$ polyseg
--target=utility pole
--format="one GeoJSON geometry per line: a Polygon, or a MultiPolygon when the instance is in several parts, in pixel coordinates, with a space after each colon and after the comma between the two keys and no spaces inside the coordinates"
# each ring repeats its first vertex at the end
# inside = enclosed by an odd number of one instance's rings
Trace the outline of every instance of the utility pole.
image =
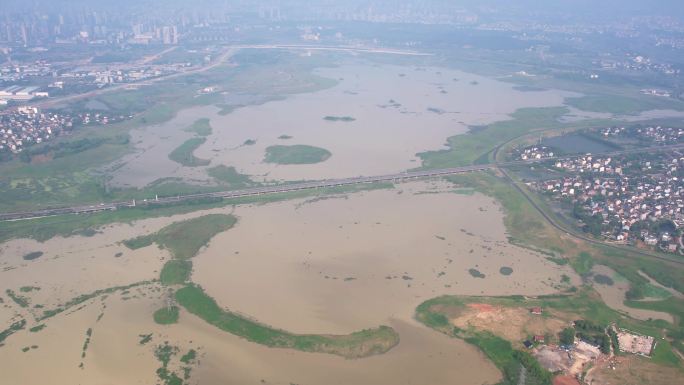
{"type": "Polygon", "coordinates": [[[167,291],[166,300],[166,305],[167,311],[169,311],[170,312],[174,305],[173,292],[172,288],[167,291]]]}

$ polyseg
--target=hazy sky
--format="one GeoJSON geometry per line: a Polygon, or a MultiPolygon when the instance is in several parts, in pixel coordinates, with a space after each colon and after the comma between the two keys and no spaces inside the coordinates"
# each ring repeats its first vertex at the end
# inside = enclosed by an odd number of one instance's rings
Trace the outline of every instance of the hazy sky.
{"type": "Polygon", "coordinates": [[[300,7],[305,8],[318,5],[333,4],[337,7],[347,6],[351,9],[388,5],[411,5],[418,9],[427,5],[447,5],[446,9],[458,7],[464,7],[471,10],[496,8],[512,10],[521,17],[523,12],[538,13],[555,12],[578,16],[588,15],[606,17],[613,15],[684,15],[684,0],[3,0],[4,8],[23,8],[58,7],[66,5],[75,6],[85,5],[91,8],[98,8],[103,7],[120,9],[127,6],[140,6],[144,4],[153,4],[157,7],[165,8],[176,7],[190,8],[199,7],[206,8],[212,5],[227,4],[233,6],[252,6],[256,8],[263,6],[300,7]]]}

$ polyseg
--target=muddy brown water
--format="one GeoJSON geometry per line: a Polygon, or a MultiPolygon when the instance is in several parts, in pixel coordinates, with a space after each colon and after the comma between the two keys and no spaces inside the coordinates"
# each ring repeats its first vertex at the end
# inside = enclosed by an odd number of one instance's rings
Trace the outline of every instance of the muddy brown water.
{"type": "Polygon", "coordinates": [[[392,173],[420,166],[416,153],[443,148],[447,137],[467,132],[468,127],[510,119],[510,114],[522,107],[542,107],[562,105],[564,98],[574,94],[558,91],[526,92],[516,91],[512,84],[459,71],[433,67],[420,70],[412,66],[370,65],[349,60],[338,67],[316,70],[317,75],[338,80],[338,84],[331,88],[312,93],[293,95],[281,100],[239,108],[224,116],[219,115],[216,107],[193,107],[179,111],[177,117],[165,123],[132,130],[132,140],[138,151],[109,166],[113,186],[142,187],[162,177],[180,177],[192,183],[212,183],[204,169],[218,165],[234,166],[237,170],[258,180],[285,180],[320,179],[392,173]],[[333,156],[322,163],[308,165],[278,165],[263,163],[265,148],[277,144],[304,144],[326,148],[333,156]],[[183,167],[168,159],[168,154],[193,135],[182,130],[198,118],[209,118],[214,131],[195,152],[196,157],[212,160],[208,167],[183,167]],[[357,120],[350,122],[332,122],[324,120],[325,116],[351,116],[357,120]],[[249,139],[256,140],[256,145],[242,146],[249,139]],[[282,135],[293,136],[288,140],[277,139],[282,135]]]}
{"type": "MultiPolygon", "coordinates": [[[[193,382],[304,384],[495,384],[501,374],[476,348],[456,339],[450,339],[413,321],[414,308],[425,299],[444,294],[529,294],[552,293],[563,272],[578,280],[568,269],[546,262],[542,255],[508,244],[499,206],[488,197],[452,193],[452,186],[439,182],[402,183],[395,189],[371,191],[323,199],[302,199],[263,205],[238,206],[233,212],[241,219],[236,227],[215,237],[195,259],[194,279],[223,306],[279,328],[305,333],[344,333],[385,323],[399,331],[401,343],[385,355],[351,361],[335,356],[263,347],[230,335],[183,311],[178,325],[160,326],[153,323],[151,313],[164,304],[163,292],[142,288],[89,301],[83,309],[73,309],[48,320],[45,330],[34,334],[24,330],[9,338],[0,350],[0,360],[10,383],[151,383],[159,365],[152,353],[153,346],[167,340],[186,349],[193,347],[202,351],[201,365],[193,371],[193,382]],[[82,369],[78,368],[86,330],[92,326],[94,333],[82,369]],[[154,333],[153,345],[139,346],[139,334],[154,333]],[[467,271],[475,266],[486,278],[473,278],[467,271]],[[504,265],[513,268],[511,276],[502,276],[498,270],[504,265]],[[23,354],[21,348],[33,345],[40,346],[23,354]]],[[[3,266],[14,268],[0,273],[2,290],[32,284],[42,288],[31,295],[35,303],[58,303],[102,287],[156,278],[169,253],[152,246],[131,252],[118,242],[158,230],[169,223],[213,212],[232,213],[232,207],[108,226],[92,237],[55,238],[42,244],[28,240],[14,240],[1,245],[3,266]],[[21,256],[37,249],[46,253],[35,261],[22,261],[21,256]]],[[[2,309],[10,318],[18,313],[29,318],[25,310],[12,305],[2,309]]]]}
{"type": "Polygon", "coordinates": [[[592,284],[606,304],[613,309],[628,315],[633,318],[642,320],[655,319],[661,319],[673,323],[674,321],[673,317],[668,313],[649,310],[632,308],[625,305],[624,302],[626,298],[625,294],[629,288],[629,282],[623,277],[610,268],[604,265],[595,265],[592,269],[592,273],[597,274],[601,274],[610,277],[614,281],[613,285],[600,284],[592,281],[592,284]]]}

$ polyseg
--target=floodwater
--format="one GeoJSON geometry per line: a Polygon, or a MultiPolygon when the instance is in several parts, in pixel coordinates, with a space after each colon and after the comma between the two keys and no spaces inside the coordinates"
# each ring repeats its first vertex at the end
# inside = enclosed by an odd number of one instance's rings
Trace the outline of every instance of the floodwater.
{"type": "MultiPolygon", "coordinates": [[[[156,278],[169,253],[152,246],[130,252],[120,241],[153,232],[170,223],[210,213],[233,213],[240,218],[236,227],[215,237],[196,257],[193,278],[223,306],[248,315],[273,326],[301,333],[343,333],[384,324],[395,327],[402,342],[386,354],[358,360],[346,360],[337,356],[267,348],[227,334],[182,311],[180,324],[162,327],[153,323],[151,313],[165,304],[163,291],[155,284],[98,298],[47,320],[45,329],[35,334],[24,330],[8,338],[0,349],[0,362],[13,370],[3,370],[3,378],[11,383],[117,383],[152,384],[158,364],[152,349],[165,340],[186,350],[191,347],[200,351],[201,363],[193,372],[192,383],[289,384],[496,384],[501,374],[477,349],[457,339],[450,339],[413,321],[414,308],[425,299],[444,294],[535,294],[554,293],[563,273],[579,280],[569,269],[546,262],[543,256],[507,243],[500,207],[486,196],[455,194],[452,186],[439,181],[400,184],[394,189],[369,191],[322,199],[310,198],[267,204],[214,209],[171,217],[141,220],[133,224],[111,224],[92,237],[55,238],[42,244],[27,240],[13,240],[2,245],[0,290],[28,285],[40,286],[42,290],[25,294],[34,304],[57,304],[100,288],[156,278]],[[80,357],[88,327],[94,331],[85,359],[80,357]],[[40,249],[45,255],[33,261],[22,261],[22,255],[40,249]],[[149,345],[139,345],[140,335],[152,333],[154,337],[149,345]],[[467,272],[471,267],[479,270],[486,278],[474,278],[467,272]],[[513,273],[506,277],[498,272],[502,266],[512,267],[513,273]],[[22,348],[35,345],[39,347],[23,353],[22,348]]],[[[3,312],[32,317],[5,297],[3,312]]]]}
{"type": "Polygon", "coordinates": [[[344,333],[385,323],[392,319],[411,321],[415,307],[421,302],[443,294],[492,295],[520,294],[535,295],[554,293],[563,273],[573,276],[569,269],[559,267],[538,254],[507,243],[499,206],[483,195],[467,196],[449,192],[449,187],[417,182],[398,185],[398,189],[380,190],[351,195],[345,199],[324,199],[305,204],[285,202],[260,206],[240,206],[234,213],[241,219],[235,228],[214,238],[212,245],[196,258],[193,279],[221,304],[254,317],[266,323],[297,332],[344,333]],[[502,266],[512,267],[513,272],[509,277],[498,272],[502,266]],[[478,269],[486,278],[473,278],[468,269],[478,269]]]}
{"type": "Polygon", "coordinates": [[[609,277],[614,281],[613,285],[600,284],[593,281],[593,286],[601,296],[606,305],[615,310],[628,315],[633,318],[641,320],[656,319],[662,319],[674,324],[674,318],[668,313],[649,310],[632,308],[625,305],[624,302],[626,298],[625,294],[629,288],[629,283],[626,279],[610,268],[604,265],[595,265],[592,269],[592,274],[600,274],[609,277]]]}
{"type": "Polygon", "coordinates": [[[211,160],[209,167],[220,165],[234,166],[239,172],[253,176],[257,180],[274,180],[283,181],[332,178],[393,173],[420,166],[417,153],[444,148],[447,137],[467,132],[468,127],[510,119],[510,114],[520,108],[559,106],[570,93],[557,91],[525,92],[515,90],[512,84],[454,70],[434,67],[418,68],[410,66],[373,65],[351,61],[341,66],[316,70],[317,75],[337,80],[338,84],[331,88],[312,93],[292,95],[285,99],[240,108],[224,116],[219,115],[217,107],[194,107],[180,111],[177,117],[160,125],[144,127],[133,131],[132,136],[138,150],[110,167],[113,185],[143,187],[159,178],[180,177],[192,183],[211,183],[202,168],[182,167],[167,158],[169,153],[192,135],[182,130],[198,118],[209,118],[214,131],[195,152],[195,157],[211,160]],[[332,157],[322,163],[307,165],[278,165],[263,163],[265,148],[276,144],[303,144],[321,147],[331,151],[332,157]],[[356,119],[351,122],[332,122],[323,119],[327,116],[348,116],[356,119]],[[242,145],[249,139],[256,140],[256,144],[249,146],[242,145]],[[289,140],[278,139],[281,135],[293,136],[289,140]]]}
{"type": "MultiPolygon", "coordinates": [[[[200,364],[193,369],[190,383],[197,384],[233,383],[238,384],[319,384],[323,385],[348,384],[370,385],[383,384],[493,384],[500,379],[499,373],[476,348],[456,339],[451,339],[423,327],[403,322],[396,322],[391,324],[402,336],[402,342],[387,354],[358,360],[349,360],[331,355],[306,353],[283,349],[274,349],[251,343],[227,333],[223,333],[193,315],[181,312],[180,323],[162,328],[152,321],[152,312],[163,305],[163,299],[148,294],[145,298],[136,298],[124,301],[120,296],[113,296],[77,312],[56,318],[47,328],[37,334],[25,333],[12,337],[0,351],[3,367],[3,380],[10,384],[152,384],[157,382],[155,372],[161,365],[153,355],[154,347],[166,341],[180,349],[179,356],[192,348],[198,351],[200,364]],[[92,327],[92,336],[85,358],[81,358],[86,331],[92,327]],[[140,335],[153,333],[153,340],[146,345],[140,345],[140,335]],[[22,353],[21,348],[37,344],[38,348],[22,353]],[[99,314],[104,314],[99,322],[99,314]]],[[[168,368],[175,371],[179,365],[177,355],[168,368]]]]}
{"type": "Polygon", "coordinates": [[[144,187],[155,181],[165,178],[183,178],[187,183],[202,184],[208,182],[208,177],[202,169],[193,167],[185,167],[169,159],[169,154],[187,140],[195,136],[193,132],[184,131],[199,118],[216,112],[217,108],[197,107],[179,111],[173,119],[162,124],[141,127],[130,131],[130,140],[134,145],[135,151],[125,156],[104,168],[104,172],[111,175],[110,185],[118,187],[144,187]]]}

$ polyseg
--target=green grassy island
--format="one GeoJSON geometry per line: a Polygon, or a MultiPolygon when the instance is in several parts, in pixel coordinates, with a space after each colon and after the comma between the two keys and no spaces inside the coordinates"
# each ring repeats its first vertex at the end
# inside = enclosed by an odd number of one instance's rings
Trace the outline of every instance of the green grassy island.
{"type": "Polygon", "coordinates": [[[356,120],[356,119],[350,116],[325,116],[323,119],[327,121],[338,122],[351,122],[356,120]]]}
{"type": "Polygon", "coordinates": [[[308,352],[315,352],[333,354],[348,358],[360,358],[385,353],[398,344],[399,336],[396,331],[387,326],[380,326],[376,328],[363,330],[346,335],[328,335],[296,334],[270,327],[220,307],[215,300],[205,293],[203,289],[195,285],[188,285],[176,292],[176,299],[178,303],[191,313],[222,330],[262,345],[278,348],[288,348],[308,352]]]}
{"type": "Polygon", "coordinates": [[[188,167],[206,166],[211,162],[208,160],[197,158],[193,155],[194,151],[207,140],[204,138],[191,138],[186,141],[180,146],[174,150],[169,155],[169,159],[182,165],[188,167]]]}
{"type": "Polygon", "coordinates": [[[272,163],[288,165],[295,164],[313,164],[322,162],[328,159],[332,154],[327,150],[322,148],[306,145],[293,145],[289,146],[283,145],[274,145],[266,148],[266,153],[264,161],[267,163],[272,163]]]}

